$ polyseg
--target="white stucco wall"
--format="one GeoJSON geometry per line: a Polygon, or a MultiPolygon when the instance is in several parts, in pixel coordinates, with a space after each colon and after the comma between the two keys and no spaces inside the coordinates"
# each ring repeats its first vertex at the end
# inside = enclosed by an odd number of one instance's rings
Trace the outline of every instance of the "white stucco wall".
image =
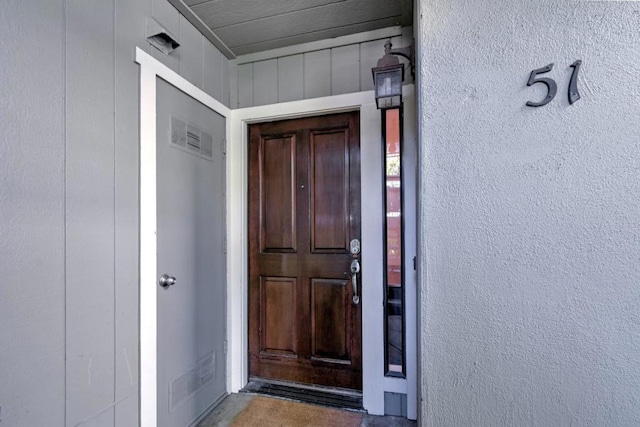
{"type": "Polygon", "coordinates": [[[420,0],[417,37],[420,45],[420,218],[422,421],[426,426],[640,426],[640,2],[420,0]],[[543,85],[526,86],[530,71],[554,62],[556,68],[546,76],[558,81],[558,94],[553,102],[542,108],[525,107],[526,100],[540,101],[546,92],[543,85]],[[584,61],[578,83],[583,98],[570,107],[566,95],[572,64],[577,59],[584,61]]]}

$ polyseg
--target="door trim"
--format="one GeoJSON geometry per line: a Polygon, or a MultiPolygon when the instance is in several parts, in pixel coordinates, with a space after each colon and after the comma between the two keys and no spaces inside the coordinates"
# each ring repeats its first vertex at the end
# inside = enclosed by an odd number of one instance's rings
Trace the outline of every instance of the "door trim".
{"type": "Polygon", "coordinates": [[[140,277],[139,281],[140,337],[140,369],[139,378],[140,426],[145,427],[155,427],[157,423],[157,268],[157,255],[156,178],[156,79],[159,77],[227,119],[226,134],[229,140],[229,120],[231,110],[138,47],[136,47],[135,60],[140,66],[140,207],[139,211],[140,229],[140,277]]]}
{"type": "MultiPolygon", "coordinates": [[[[383,188],[381,119],[375,103],[374,91],[367,91],[341,95],[231,110],[230,135],[227,151],[228,167],[228,217],[229,235],[235,237],[228,242],[228,335],[234,338],[229,341],[228,366],[228,391],[237,392],[247,384],[248,380],[248,141],[248,124],[261,122],[360,110],[361,178],[362,212],[368,212],[362,218],[362,264],[369,267],[362,269],[362,332],[363,406],[370,414],[384,415],[384,338],[380,331],[383,320],[383,287],[374,285],[383,281],[383,270],[375,267],[383,252],[382,230],[383,226],[383,188]]],[[[406,91],[414,91],[411,85],[406,91]]]]}

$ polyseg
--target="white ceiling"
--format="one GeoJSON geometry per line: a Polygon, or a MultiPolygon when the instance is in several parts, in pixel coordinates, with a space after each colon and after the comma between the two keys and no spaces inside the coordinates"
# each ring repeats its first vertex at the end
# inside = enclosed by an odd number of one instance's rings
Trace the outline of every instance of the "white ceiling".
{"type": "Polygon", "coordinates": [[[183,9],[188,7],[215,35],[232,53],[226,52],[227,56],[240,55],[368,31],[399,25],[408,26],[412,24],[412,0],[181,0],[183,9]]]}

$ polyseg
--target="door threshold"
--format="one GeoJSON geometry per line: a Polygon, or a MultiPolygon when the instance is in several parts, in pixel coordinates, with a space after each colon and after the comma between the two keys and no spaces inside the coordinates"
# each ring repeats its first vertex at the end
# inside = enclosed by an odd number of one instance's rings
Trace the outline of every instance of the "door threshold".
{"type": "Polygon", "coordinates": [[[362,393],[358,391],[346,389],[317,386],[313,385],[258,378],[252,377],[247,385],[239,392],[246,393],[252,393],[281,398],[298,402],[358,411],[363,411],[362,397],[362,393]]]}

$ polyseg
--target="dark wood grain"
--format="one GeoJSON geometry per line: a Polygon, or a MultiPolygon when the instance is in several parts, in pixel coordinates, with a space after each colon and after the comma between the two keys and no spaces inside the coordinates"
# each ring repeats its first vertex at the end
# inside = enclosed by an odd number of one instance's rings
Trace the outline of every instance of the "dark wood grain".
{"type": "Polygon", "coordinates": [[[296,278],[282,278],[262,277],[260,288],[260,322],[261,340],[260,353],[265,354],[297,356],[297,338],[296,317],[297,313],[296,300],[296,278]]]}
{"type": "Polygon", "coordinates": [[[349,165],[348,161],[349,153],[349,137],[348,128],[335,131],[310,131],[311,167],[311,245],[313,253],[348,253],[349,229],[349,165]]]}
{"type": "Polygon", "coordinates": [[[295,135],[287,135],[280,138],[261,138],[261,149],[262,159],[260,181],[262,198],[261,221],[261,248],[263,252],[296,252],[296,140],[295,135]]]}
{"type": "Polygon", "coordinates": [[[348,250],[349,240],[360,237],[360,181],[359,112],[339,114],[251,125],[249,131],[249,370],[251,376],[355,389],[362,389],[361,346],[361,306],[353,304],[349,268],[352,259],[348,250]]]}
{"type": "Polygon", "coordinates": [[[351,364],[348,343],[350,338],[349,317],[348,319],[349,309],[348,292],[347,288],[348,280],[325,279],[311,279],[312,295],[311,307],[312,333],[312,352],[311,357],[316,360],[323,360],[329,363],[351,364]]]}

